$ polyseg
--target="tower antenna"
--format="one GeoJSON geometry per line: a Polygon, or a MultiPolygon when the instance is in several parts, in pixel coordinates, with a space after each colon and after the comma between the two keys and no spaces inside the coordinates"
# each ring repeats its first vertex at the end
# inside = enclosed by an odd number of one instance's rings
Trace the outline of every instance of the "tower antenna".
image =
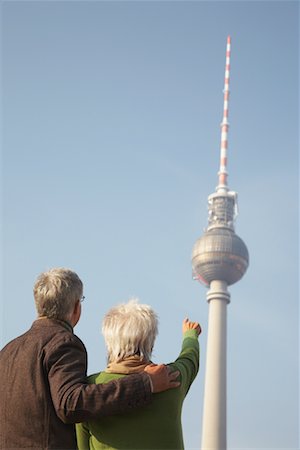
{"type": "Polygon", "coordinates": [[[227,159],[228,139],[229,121],[228,123],[229,103],[229,97],[230,91],[229,87],[230,77],[230,67],[231,45],[231,38],[229,35],[227,38],[226,55],[225,70],[224,85],[224,89],[223,118],[221,124],[221,135],[220,158],[220,166],[218,174],[219,176],[219,183],[217,189],[219,191],[228,190],[227,185],[227,178],[228,174],[227,169],[227,159]]]}

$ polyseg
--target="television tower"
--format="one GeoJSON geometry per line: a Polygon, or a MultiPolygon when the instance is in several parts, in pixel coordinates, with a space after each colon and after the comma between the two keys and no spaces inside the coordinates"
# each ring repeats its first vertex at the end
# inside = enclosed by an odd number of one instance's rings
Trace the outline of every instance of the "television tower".
{"type": "Polygon", "coordinates": [[[227,449],[226,426],[226,365],[227,305],[230,301],[230,294],[227,290],[227,286],[239,281],[247,269],[249,262],[248,250],[242,239],[235,234],[234,227],[234,221],[237,215],[237,193],[229,190],[227,183],[227,156],[229,123],[228,118],[231,40],[229,35],[227,39],[225,73],[223,119],[221,125],[220,167],[218,174],[218,185],[215,192],[208,197],[208,225],[203,235],[195,243],[192,253],[192,265],[194,278],[199,280],[208,287],[207,298],[209,309],[206,366],[204,396],[202,439],[202,450],[223,450],[227,449]]]}

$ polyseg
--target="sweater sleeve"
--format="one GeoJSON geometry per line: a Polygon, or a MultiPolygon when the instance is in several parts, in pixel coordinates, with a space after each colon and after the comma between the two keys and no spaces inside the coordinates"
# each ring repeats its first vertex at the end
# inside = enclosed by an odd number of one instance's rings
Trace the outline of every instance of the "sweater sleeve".
{"type": "Polygon", "coordinates": [[[88,384],[86,379],[87,361],[86,351],[81,341],[75,335],[70,335],[50,351],[47,360],[47,367],[49,386],[54,407],[59,418],[65,423],[73,423],[86,421],[99,418],[106,415],[111,415],[130,411],[136,408],[150,403],[152,396],[150,382],[148,375],[144,373],[134,375],[117,380],[114,380],[106,384],[88,384]]]}
{"type": "Polygon", "coordinates": [[[90,436],[91,436],[88,428],[85,423],[79,423],[75,425],[77,426],[76,427],[77,445],[79,450],[90,450],[90,436]]]}
{"type": "Polygon", "coordinates": [[[182,389],[186,395],[199,370],[199,345],[198,338],[196,330],[191,329],[184,332],[181,351],[178,357],[174,363],[168,364],[175,370],[179,370],[181,375],[181,384],[180,389],[182,389]]]}

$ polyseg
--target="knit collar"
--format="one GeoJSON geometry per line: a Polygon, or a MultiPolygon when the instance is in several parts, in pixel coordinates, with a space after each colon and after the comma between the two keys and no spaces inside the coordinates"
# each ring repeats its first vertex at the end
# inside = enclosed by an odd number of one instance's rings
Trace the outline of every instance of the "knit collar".
{"type": "Polygon", "coordinates": [[[109,364],[105,370],[105,372],[110,373],[129,374],[142,372],[147,365],[151,364],[151,362],[144,359],[141,360],[139,356],[138,355],[135,355],[128,357],[121,361],[117,362],[113,362],[109,364]]]}

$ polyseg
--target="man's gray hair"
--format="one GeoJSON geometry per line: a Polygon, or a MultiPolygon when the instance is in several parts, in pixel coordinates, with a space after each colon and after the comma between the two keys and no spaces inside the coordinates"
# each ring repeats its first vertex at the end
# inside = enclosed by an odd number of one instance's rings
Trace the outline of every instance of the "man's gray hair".
{"type": "Polygon", "coordinates": [[[77,301],[81,299],[83,291],[83,284],[82,282],[76,273],[69,269],[63,268],[53,268],[48,271],[40,274],[37,279],[34,286],[34,296],[36,308],[39,316],[45,316],[54,319],[66,320],[73,309],[77,301]]]}
{"type": "Polygon", "coordinates": [[[129,356],[137,355],[143,360],[150,361],[150,359],[155,339],[158,333],[158,319],[156,314],[149,305],[139,304],[137,299],[131,299],[128,303],[119,305],[114,307],[108,311],[103,320],[102,329],[108,353],[108,363],[120,361],[129,356]]]}

